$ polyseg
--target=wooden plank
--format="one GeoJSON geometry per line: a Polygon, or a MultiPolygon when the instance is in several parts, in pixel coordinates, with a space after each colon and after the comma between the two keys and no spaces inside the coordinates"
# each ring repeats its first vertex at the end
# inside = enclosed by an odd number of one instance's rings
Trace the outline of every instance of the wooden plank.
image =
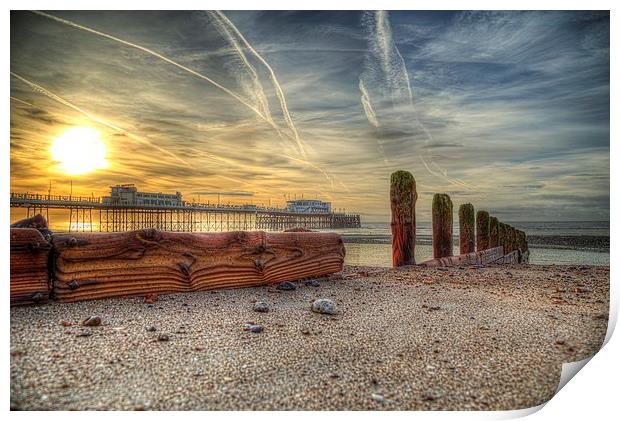
{"type": "Polygon", "coordinates": [[[501,246],[494,248],[488,249],[478,252],[474,252],[455,256],[451,256],[434,259],[423,262],[419,265],[427,267],[450,266],[482,265],[497,261],[497,260],[502,258],[503,254],[503,250],[501,246]]]}
{"type": "Polygon", "coordinates": [[[267,233],[261,231],[210,233],[185,233],[167,232],[148,229],[121,233],[83,233],[54,236],[55,259],[53,289],[54,297],[60,301],[73,301],[120,296],[156,294],[254,286],[313,277],[323,276],[341,271],[343,267],[345,250],[341,237],[334,233],[297,232],[267,233]]]}
{"type": "Polygon", "coordinates": [[[48,262],[51,245],[37,229],[31,228],[10,228],[10,305],[42,303],[47,302],[49,298],[48,262]]]}

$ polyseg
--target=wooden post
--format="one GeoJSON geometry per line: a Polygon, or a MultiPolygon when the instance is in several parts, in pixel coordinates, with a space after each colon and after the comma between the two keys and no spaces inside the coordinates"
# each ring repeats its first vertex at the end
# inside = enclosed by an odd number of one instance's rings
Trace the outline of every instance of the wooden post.
{"type": "Polygon", "coordinates": [[[475,251],[475,222],[474,209],[473,204],[467,203],[461,205],[459,208],[459,232],[460,254],[467,254],[475,251]]]}
{"type": "Polygon", "coordinates": [[[450,197],[446,194],[434,194],[432,205],[433,249],[434,258],[453,256],[452,247],[452,235],[453,213],[453,206],[450,197]]]}
{"type": "Polygon", "coordinates": [[[499,233],[498,237],[499,245],[503,247],[503,254],[507,254],[508,253],[507,246],[507,226],[503,222],[499,222],[498,225],[498,233],[499,233]]]}
{"type": "Polygon", "coordinates": [[[489,217],[489,248],[494,248],[499,246],[499,222],[497,218],[493,216],[489,217]]]}
{"type": "Polygon", "coordinates": [[[511,226],[511,233],[512,247],[512,251],[518,250],[519,248],[518,243],[517,230],[516,228],[511,226]]]}
{"type": "Polygon", "coordinates": [[[513,227],[508,224],[506,224],[507,249],[506,252],[507,253],[513,252],[514,248],[513,227]]]}
{"type": "Polygon", "coordinates": [[[476,237],[477,251],[481,251],[485,250],[489,248],[489,238],[490,234],[489,215],[488,211],[478,211],[476,215],[476,224],[477,228],[476,237]]]}
{"type": "Polygon", "coordinates": [[[392,253],[392,261],[393,267],[415,264],[415,247],[416,233],[415,204],[417,200],[417,193],[415,180],[413,176],[410,172],[400,170],[395,172],[391,175],[390,196],[391,209],[392,253]]]}

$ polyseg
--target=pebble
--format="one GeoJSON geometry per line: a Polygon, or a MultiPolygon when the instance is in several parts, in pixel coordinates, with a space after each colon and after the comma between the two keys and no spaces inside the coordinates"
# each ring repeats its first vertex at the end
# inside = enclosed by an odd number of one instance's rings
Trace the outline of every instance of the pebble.
{"type": "Polygon", "coordinates": [[[441,398],[442,394],[440,392],[431,390],[431,391],[426,392],[423,397],[423,400],[428,401],[434,401],[440,398],[441,398]]]}
{"type": "Polygon", "coordinates": [[[280,283],[276,288],[276,289],[286,291],[295,290],[296,288],[295,286],[292,282],[287,281],[280,283]]]}
{"type": "Polygon", "coordinates": [[[305,281],[305,285],[308,286],[314,287],[318,287],[320,286],[320,282],[319,281],[315,279],[313,279],[305,281]]]}
{"type": "Polygon", "coordinates": [[[321,298],[323,299],[318,299],[313,302],[312,307],[312,311],[317,313],[334,315],[339,313],[335,303],[331,300],[321,298]]]}
{"type": "Polygon", "coordinates": [[[269,311],[269,307],[267,303],[259,301],[258,301],[254,303],[253,307],[253,311],[257,312],[261,312],[264,313],[269,311]]]}
{"type": "Polygon", "coordinates": [[[92,316],[82,321],[82,325],[85,326],[93,327],[100,326],[102,322],[102,320],[100,316],[92,316]]]}
{"type": "Polygon", "coordinates": [[[383,403],[385,400],[384,396],[382,395],[373,393],[372,396],[372,398],[375,402],[379,403],[383,403]]]}
{"type": "Polygon", "coordinates": [[[162,333],[158,335],[157,340],[161,342],[165,342],[169,341],[169,336],[167,334],[163,333],[162,333]]]}
{"type": "Polygon", "coordinates": [[[144,303],[147,304],[153,304],[157,301],[158,297],[158,295],[156,294],[146,294],[144,298],[144,303]]]}
{"type": "Polygon", "coordinates": [[[256,324],[246,323],[245,325],[244,323],[243,330],[245,331],[253,333],[259,333],[263,331],[263,327],[260,325],[256,324]]]}

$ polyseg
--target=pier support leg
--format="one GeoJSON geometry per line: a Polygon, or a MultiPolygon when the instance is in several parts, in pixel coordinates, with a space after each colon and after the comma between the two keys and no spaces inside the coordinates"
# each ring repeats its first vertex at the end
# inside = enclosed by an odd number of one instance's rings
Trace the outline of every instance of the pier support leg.
{"type": "Polygon", "coordinates": [[[396,171],[391,175],[390,198],[391,206],[392,254],[392,261],[393,267],[415,264],[415,240],[416,236],[415,213],[415,204],[417,200],[417,193],[415,180],[412,174],[406,171],[396,171]]]}
{"type": "Polygon", "coordinates": [[[475,252],[475,219],[474,208],[472,204],[469,203],[463,204],[459,207],[459,232],[460,254],[466,254],[475,252]]]}
{"type": "Polygon", "coordinates": [[[489,215],[488,211],[478,211],[476,215],[476,237],[477,251],[481,251],[485,250],[489,248],[489,238],[490,234],[489,215]]]}
{"type": "Polygon", "coordinates": [[[432,205],[433,250],[434,258],[453,256],[452,247],[453,249],[452,236],[453,214],[453,205],[450,197],[446,194],[434,194],[432,205]]]}

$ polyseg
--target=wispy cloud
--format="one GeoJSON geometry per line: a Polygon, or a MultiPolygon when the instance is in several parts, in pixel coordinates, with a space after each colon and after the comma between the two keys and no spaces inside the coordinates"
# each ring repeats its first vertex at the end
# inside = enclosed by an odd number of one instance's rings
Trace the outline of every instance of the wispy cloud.
{"type": "MultiPolygon", "coordinates": [[[[198,192],[252,192],[253,203],[284,204],[284,193],[334,200],[334,207],[360,211],[366,221],[389,219],[387,198],[389,172],[401,168],[413,171],[420,191],[418,207],[422,219],[428,216],[433,192],[449,192],[455,203],[466,200],[501,215],[575,219],[606,218],[609,212],[609,16],[607,12],[268,12],[90,12],[68,11],[43,13],[13,12],[11,16],[11,71],[29,82],[11,77],[11,189],[44,190],[50,178],[61,187],[67,176],[55,170],[49,156],[50,141],[68,128],[81,124],[99,128],[108,147],[110,168],[74,180],[74,190],[103,195],[111,183],[136,182],[143,190],[180,191],[190,197],[198,192]]],[[[251,196],[230,196],[230,201],[249,201],[251,196]]]]}

